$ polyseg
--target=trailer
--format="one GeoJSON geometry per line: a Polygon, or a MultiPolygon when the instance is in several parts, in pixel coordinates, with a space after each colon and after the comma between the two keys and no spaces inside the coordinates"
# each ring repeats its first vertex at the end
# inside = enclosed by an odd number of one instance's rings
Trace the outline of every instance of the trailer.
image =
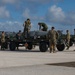
{"type": "MultiPolygon", "coordinates": [[[[25,46],[27,50],[28,49],[31,50],[34,48],[32,47],[39,46],[39,50],[42,52],[46,52],[48,50],[49,46],[49,38],[48,40],[47,35],[48,31],[31,31],[26,35],[21,34],[21,35],[18,40],[16,37],[16,34],[14,37],[10,38],[9,39],[9,49],[11,50],[15,50],[17,46],[18,47],[21,46],[25,46]]],[[[60,39],[60,41],[58,38],[57,43],[57,45],[56,46],[58,50],[59,51],[63,51],[65,49],[65,45],[64,40],[60,39]]]]}

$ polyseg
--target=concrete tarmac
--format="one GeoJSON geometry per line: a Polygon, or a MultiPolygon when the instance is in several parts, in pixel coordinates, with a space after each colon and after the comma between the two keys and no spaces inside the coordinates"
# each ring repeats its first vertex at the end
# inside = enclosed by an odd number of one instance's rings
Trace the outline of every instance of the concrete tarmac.
{"type": "Polygon", "coordinates": [[[75,75],[75,68],[73,67],[60,66],[48,65],[47,64],[55,63],[70,62],[74,61],[75,63],[75,50],[74,52],[75,46],[71,46],[69,50],[65,50],[60,52],[58,51],[55,53],[49,53],[49,49],[47,52],[40,52],[38,47],[37,47],[34,49],[30,51],[31,50],[25,50],[25,49],[24,47],[20,48],[22,47],[18,48],[21,50],[12,51],[6,50],[4,51],[0,50],[0,75],[75,75]]]}

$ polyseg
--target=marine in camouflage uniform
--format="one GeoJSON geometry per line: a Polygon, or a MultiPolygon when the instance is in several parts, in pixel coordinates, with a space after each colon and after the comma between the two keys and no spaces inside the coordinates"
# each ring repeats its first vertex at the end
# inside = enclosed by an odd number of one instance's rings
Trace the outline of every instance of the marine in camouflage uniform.
{"type": "Polygon", "coordinates": [[[24,29],[23,33],[26,35],[28,35],[28,31],[29,32],[31,28],[31,24],[30,19],[28,19],[24,22],[23,27],[24,25],[24,29]]]}
{"type": "Polygon", "coordinates": [[[1,50],[4,50],[5,48],[5,35],[4,30],[1,35],[1,50]]]}
{"type": "Polygon", "coordinates": [[[56,40],[58,39],[58,35],[57,31],[54,30],[54,27],[52,27],[51,30],[48,31],[48,35],[50,46],[50,53],[53,52],[54,53],[55,52],[56,44],[56,40]]]}
{"type": "MultiPolygon", "coordinates": [[[[19,31],[16,35],[17,42],[18,41],[22,40],[21,39],[21,36],[22,34],[20,29],[19,31]]],[[[16,43],[17,50],[19,50],[19,47],[18,49],[19,45],[19,42],[16,43]]]]}
{"type": "Polygon", "coordinates": [[[69,30],[66,30],[66,34],[67,32],[66,37],[66,43],[67,49],[65,50],[68,50],[70,46],[70,37],[71,39],[69,30]]]}
{"type": "Polygon", "coordinates": [[[47,31],[48,28],[46,24],[44,23],[38,23],[39,27],[39,29],[40,29],[43,31],[47,31]],[[42,26],[42,29],[41,28],[42,26]]]}

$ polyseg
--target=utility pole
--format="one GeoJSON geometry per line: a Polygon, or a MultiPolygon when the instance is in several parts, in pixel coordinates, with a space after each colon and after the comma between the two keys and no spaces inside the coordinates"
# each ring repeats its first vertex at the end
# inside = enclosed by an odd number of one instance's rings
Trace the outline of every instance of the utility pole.
{"type": "Polygon", "coordinates": [[[75,28],[74,30],[74,36],[75,34],[75,28]]]}

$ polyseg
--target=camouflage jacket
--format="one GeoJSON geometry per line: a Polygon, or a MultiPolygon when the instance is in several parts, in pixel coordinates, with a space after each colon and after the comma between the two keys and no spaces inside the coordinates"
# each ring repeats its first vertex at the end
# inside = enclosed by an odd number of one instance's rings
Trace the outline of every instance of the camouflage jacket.
{"type": "Polygon", "coordinates": [[[48,39],[50,40],[54,40],[58,39],[58,32],[54,30],[49,30],[48,33],[48,39]]]}
{"type": "Polygon", "coordinates": [[[5,35],[3,33],[1,36],[1,42],[5,42],[5,35]]]}

